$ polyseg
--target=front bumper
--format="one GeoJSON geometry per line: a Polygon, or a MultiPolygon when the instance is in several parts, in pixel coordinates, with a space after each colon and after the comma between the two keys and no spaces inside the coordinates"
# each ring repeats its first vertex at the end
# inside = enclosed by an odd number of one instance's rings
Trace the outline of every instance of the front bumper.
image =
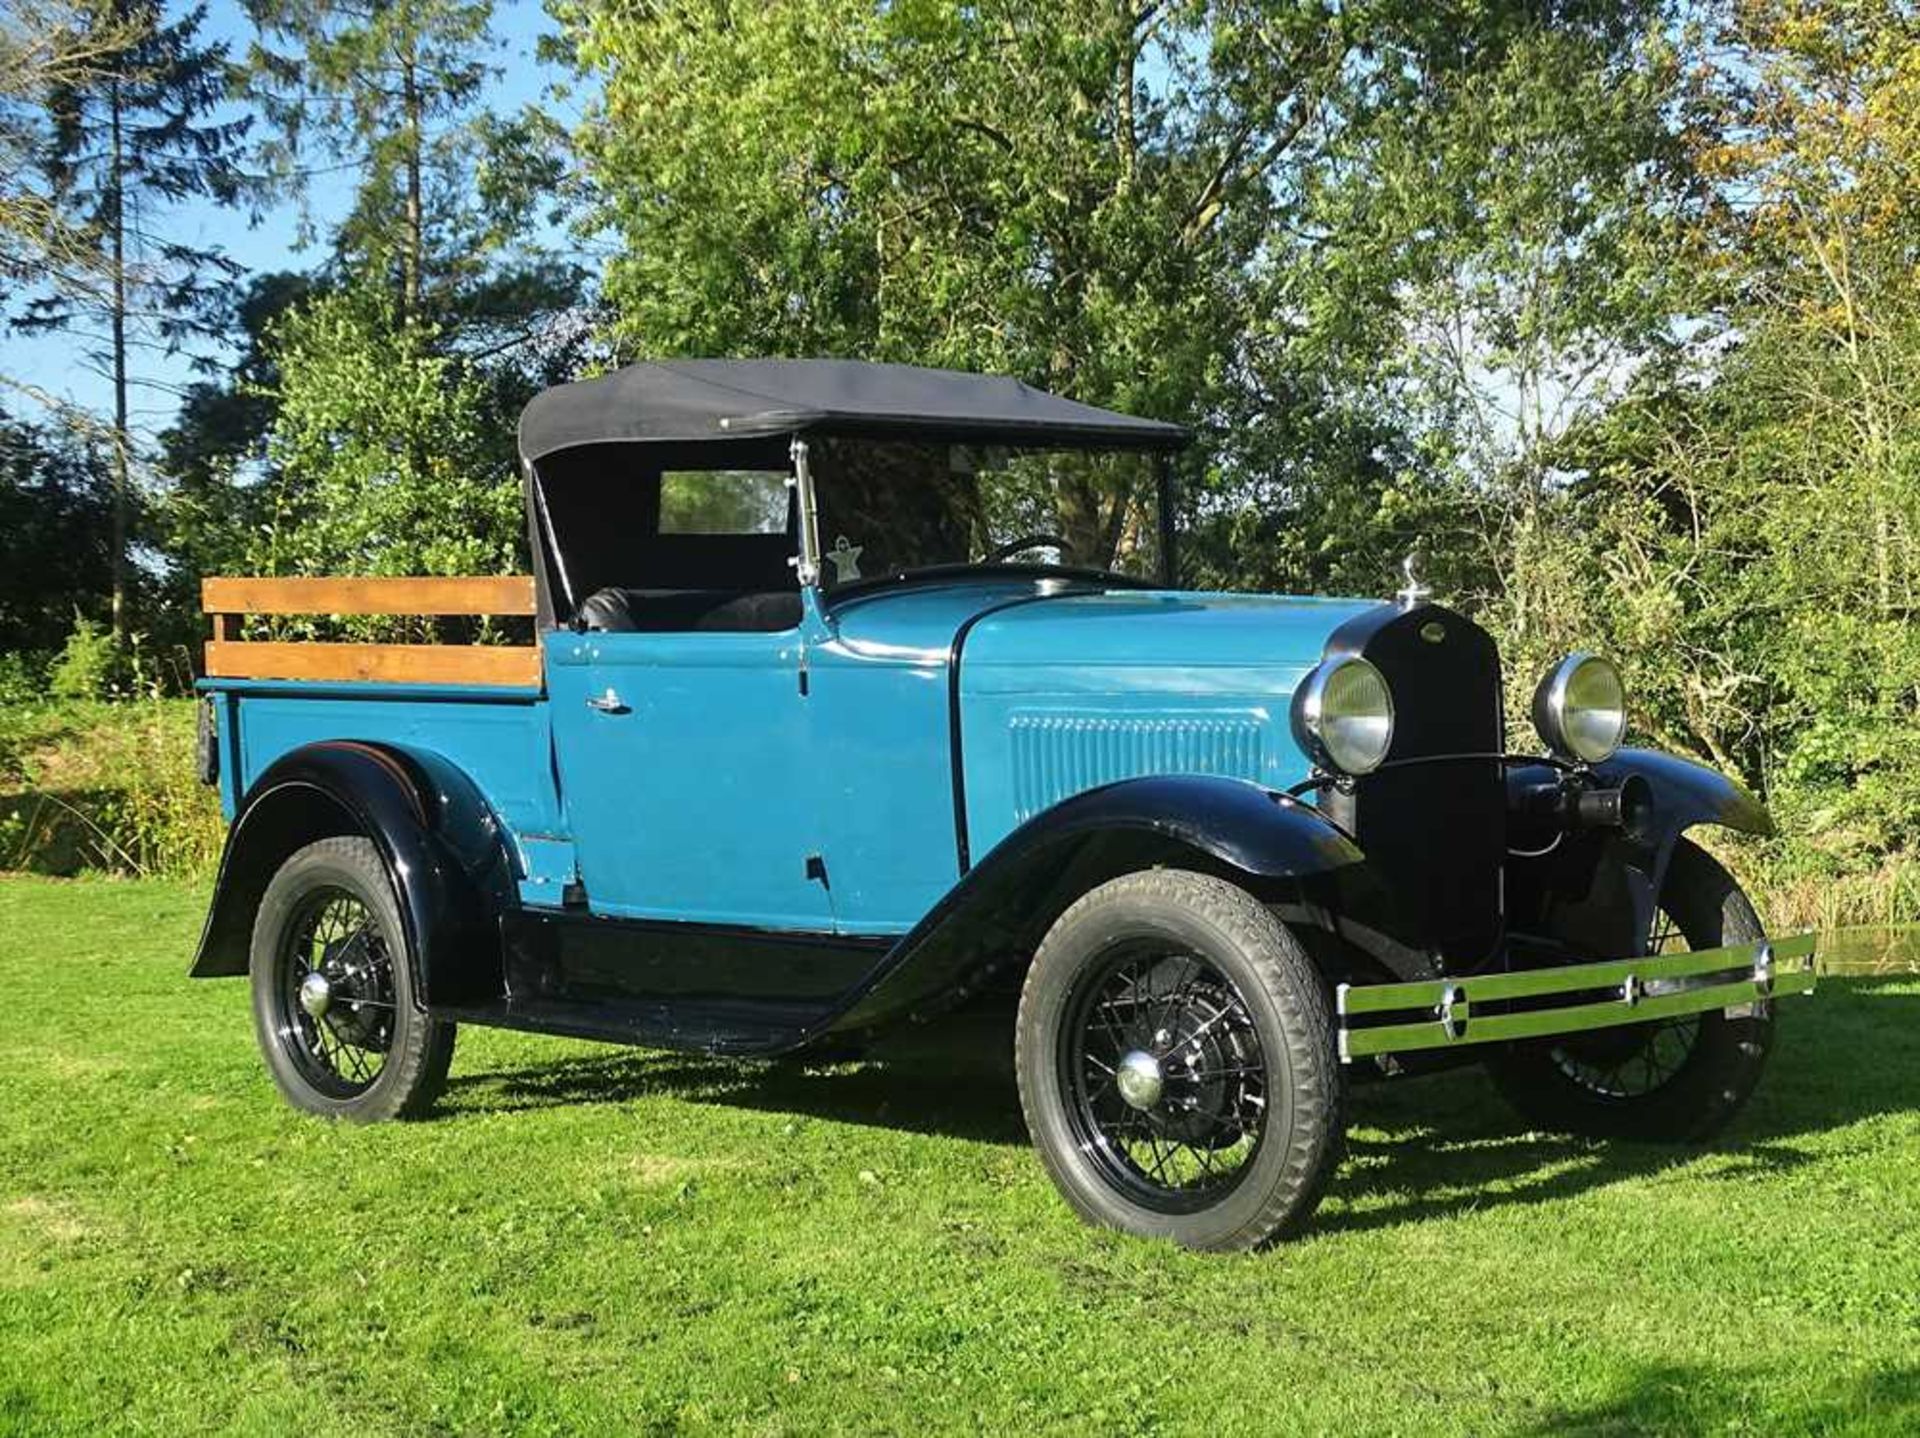
{"type": "Polygon", "coordinates": [[[1752,1004],[1814,989],[1815,936],[1806,934],[1779,941],[1551,968],[1387,984],[1339,985],[1336,994],[1341,1060],[1536,1038],[1647,1022],[1752,1004]]]}

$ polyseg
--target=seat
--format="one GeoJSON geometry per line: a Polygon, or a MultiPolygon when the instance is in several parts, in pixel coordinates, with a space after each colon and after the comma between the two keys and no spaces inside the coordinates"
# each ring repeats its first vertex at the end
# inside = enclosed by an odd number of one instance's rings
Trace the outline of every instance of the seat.
{"type": "Polygon", "coordinates": [[[576,627],[595,632],[777,632],[795,627],[801,618],[801,601],[797,590],[751,591],[709,589],[644,589],[609,587],[597,591],[581,603],[576,612],[576,627]]]}

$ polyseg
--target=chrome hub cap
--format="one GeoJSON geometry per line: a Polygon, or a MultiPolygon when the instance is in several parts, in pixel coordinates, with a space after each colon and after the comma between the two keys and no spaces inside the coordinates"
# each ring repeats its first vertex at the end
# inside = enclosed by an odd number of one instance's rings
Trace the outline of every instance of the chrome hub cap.
{"type": "Polygon", "coordinates": [[[301,982],[298,989],[298,1000],[303,1010],[311,1017],[317,1020],[327,1014],[331,1001],[331,984],[321,972],[316,970],[308,973],[301,982]]]}
{"type": "Polygon", "coordinates": [[[1137,1049],[1129,1052],[1121,1059],[1116,1076],[1116,1085],[1123,1100],[1133,1109],[1143,1111],[1151,1108],[1159,1102],[1163,1091],[1164,1079],[1160,1063],[1149,1053],[1137,1049]]]}

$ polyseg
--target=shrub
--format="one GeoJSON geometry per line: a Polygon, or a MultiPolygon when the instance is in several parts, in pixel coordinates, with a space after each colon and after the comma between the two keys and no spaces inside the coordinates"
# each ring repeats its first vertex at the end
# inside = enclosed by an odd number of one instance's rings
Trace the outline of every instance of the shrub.
{"type": "Polygon", "coordinates": [[[37,655],[14,652],[0,653],[0,706],[15,706],[31,703],[43,693],[46,680],[44,661],[37,655]]]}
{"type": "Polygon", "coordinates": [[[111,636],[92,621],[76,612],[75,623],[62,651],[52,664],[48,677],[49,690],[55,698],[75,700],[103,699],[113,691],[120,665],[116,646],[111,636]]]}
{"type": "Polygon", "coordinates": [[[198,782],[194,767],[195,701],[152,698],[123,702],[73,701],[0,709],[0,867],[66,875],[88,869],[127,874],[202,877],[216,864],[224,830],[216,793],[198,782]]]}

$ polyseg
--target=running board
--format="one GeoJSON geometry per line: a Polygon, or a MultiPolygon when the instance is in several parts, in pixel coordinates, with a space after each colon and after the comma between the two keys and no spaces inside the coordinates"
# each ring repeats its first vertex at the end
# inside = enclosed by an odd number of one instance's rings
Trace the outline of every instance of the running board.
{"type": "Polygon", "coordinates": [[[1689,952],[1550,968],[1388,984],[1338,985],[1339,1052],[1343,1062],[1384,1055],[1536,1038],[1647,1022],[1762,1002],[1785,995],[1811,992],[1815,985],[1815,935],[1805,934],[1786,939],[1689,952]],[[1579,995],[1581,1003],[1552,1002],[1579,995]]]}
{"type": "Polygon", "coordinates": [[[771,1057],[797,1049],[818,1036],[825,1008],[791,1003],[614,998],[586,1000],[542,997],[430,1008],[432,1017],[473,1025],[511,1029],[656,1049],[735,1057],[771,1057]]]}

